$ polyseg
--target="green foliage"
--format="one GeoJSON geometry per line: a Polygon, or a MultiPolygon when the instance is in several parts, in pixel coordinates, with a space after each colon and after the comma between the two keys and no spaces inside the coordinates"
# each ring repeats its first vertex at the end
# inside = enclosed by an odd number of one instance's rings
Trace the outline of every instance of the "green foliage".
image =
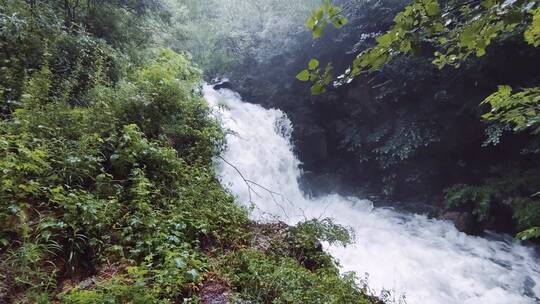
{"type": "Polygon", "coordinates": [[[3,259],[0,266],[13,277],[11,290],[33,288],[41,291],[54,290],[55,263],[65,263],[68,274],[78,272],[115,255],[139,263],[150,256],[152,262],[146,266],[156,287],[165,290],[158,293],[161,298],[175,298],[180,288],[190,282],[198,282],[204,269],[204,258],[178,255],[181,251],[192,252],[202,239],[211,239],[214,243],[230,242],[240,237],[247,221],[246,214],[221,187],[213,176],[212,159],[224,137],[216,122],[210,119],[208,106],[195,90],[200,80],[200,73],[192,67],[186,57],[167,50],[161,50],[143,66],[135,70],[133,79],[126,79],[112,87],[97,85],[90,89],[85,107],[71,106],[69,101],[55,98],[56,87],[45,86],[53,76],[46,66],[26,83],[22,101],[23,107],[16,109],[10,118],[1,121],[0,142],[1,161],[0,210],[3,259]],[[185,267],[171,269],[173,264],[185,258],[185,267]],[[122,250],[110,252],[119,245],[122,250]]]}
{"type": "Polygon", "coordinates": [[[299,265],[297,261],[291,258],[277,256],[273,257],[264,254],[256,250],[248,249],[237,252],[234,256],[224,259],[228,270],[227,274],[236,292],[238,292],[243,300],[260,303],[357,303],[374,303],[368,297],[364,296],[364,291],[355,286],[355,278],[353,274],[346,274],[342,276],[335,270],[323,269],[312,272],[299,265]]]}
{"type": "Polygon", "coordinates": [[[74,289],[67,293],[61,296],[62,303],[71,304],[114,303],[159,303],[159,300],[155,294],[149,292],[143,284],[135,284],[124,278],[116,278],[116,277],[105,282],[101,282],[96,288],[90,290],[78,289],[74,289]]]}
{"type": "Polygon", "coordinates": [[[311,59],[308,64],[308,68],[300,72],[296,77],[299,81],[310,81],[314,83],[311,87],[311,91],[312,95],[320,95],[326,91],[326,87],[329,83],[333,81],[333,67],[329,64],[322,70],[319,66],[319,61],[315,59],[311,59]]]}
{"type": "Polygon", "coordinates": [[[305,25],[307,28],[311,30],[313,38],[320,38],[322,35],[326,27],[331,24],[338,29],[346,25],[348,22],[347,18],[340,15],[342,10],[340,7],[332,5],[329,0],[324,0],[322,5],[318,8],[312,12],[311,16],[306,20],[305,25]]]}
{"type": "MultiPolygon", "coordinates": [[[[348,83],[363,71],[373,71],[379,69],[398,55],[418,53],[423,44],[432,45],[435,49],[433,63],[441,69],[447,65],[458,67],[473,54],[479,57],[484,56],[489,45],[503,34],[525,29],[525,40],[530,44],[536,46],[540,43],[539,27],[540,21],[540,10],[535,2],[523,1],[484,1],[462,4],[450,2],[443,9],[438,0],[415,0],[394,18],[394,24],[391,29],[376,38],[377,45],[358,53],[351,66],[341,78],[340,84],[348,83]]],[[[491,104],[496,112],[503,106],[502,113],[485,115],[485,119],[517,124],[516,129],[523,129],[525,125],[533,125],[538,118],[535,108],[539,101],[537,88],[527,89],[522,92],[510,96],[511,90],[508,86],[500,86],[498,92],[494,93],[483,102],[491,104]]],[[[313,77],[313,82],[329,85],[331,81],[320,81],[321,77],[313,77]]]]}
{"type": "MultiPolygon", "coordinates": [[[[199,92],[203,73],[192,64],[190,55],[166,49],[147,49],[141,46],[171,34],[162,27],[178,28],[173,16],[163,9],[161,1],[132,0],[38,1],[0,0],[0,227],[0,302],[47,303],[58,300],[69,303],[160,303],[197,302],[197,292],[210,271],[230,271],[230,277],[245,277],[235,285],[245,298],[252,298],[252,292],[241,287],[281,279],[279,287],[255,289],[259,297],[297,303],[317,301],[324,298],[333,303],[368,303],[351,275],[341,277],[332,258],[321,250],[319,240],[347,244],[350,240],[347,230],[328,221],[311,221],[291,229],[286,242],[263,254],[246,248],[250,224],[246,210],[235,203],[234,198],[222,188],[215,176],[213,158],[223,147],[224,135],[199,92]],[[239,264],[236,268],[218,264],[227,252],[235,264],[237,250],[240,258],[250,252],[264,263],[255,273],[239,264]],[[94,285],[68,285],[89,277],[94,285]],[[124,266],[110,274],[106,267],[116,263],[124,266]]],[[[232,32],[225,35],[242,51],[259,44],[247,41],[245,45],[237,46],[246,36],[232,32]]],[[[282,11],[302,11],[302,4],[276,1],[265,5],[272,8],[277,3],[282,11]]],[[[310,72],[326,75],[326,82],[331,80],[331,66],[322,71],[317,60],[309,62],[310,72]]],[[[267,32],[280,34],[295,28],[287,25],[267,32]]],[[[193,11],[200,1],[191,1],[188,8],[193,11]]],[[[273,56],[275,45],[270,45],[267,56],[273,56]]],[[[262,32],[258,26],[246,32],[262,32]]],[[[334,25],[338,28],[344,20],[338,19],[334,25]]],[[[223,36],[215,35],[215,46],[223,36]]],[[[272,19],[268,9],[264,20],[272,19]]],[[[257,262],[246,255],[249,263],[257,262]]],[[[236,26],[236,20],[225,24],[236,26]]]]}
{"type": "Polygon", "coordinates": [[[537,170],[532,169],[524,172],[520,172],[516,170],[502,174],[496,178],[487,179],[480,185],[456,185],[447,189],[445,198],[447,206],[451,208],[460,207],[470,208],[475,216],[477,221],[481,222],[487,220],[494,214],[494,210],[501,206],[506,206],[510,208],[513,217],[516,222],[517,229],[522,230],[529,229],[540,225],[540,203],[537,199],[536,194],[536,190],[540,185],[540,179],[537,170]]]}
{"type": "Polygon", "coordinates": [[[498,198],[500,198],[498,190],[491,185],[479,186],[478,187],[465,185],[456,185],[446,190],[446,203],[448,207],[458,207],[462,205],[471,204],[473,205],[473,213],[478,221],[484,221],[489,217],[491,204],[498,198]]]}
{"type": "Polygon", "coordinates": [[[330,219],[317,220],[313,219],[299,223],[296,227],[291,227],[284,244],[274,244],[278,252],[282,252],[287,256],[293,257],[309,270],[326,269],[332,269],[335,263],[331,256],[321,250],[322,249],[321,242],[323,241],[332,244],[337,244],[342,246],[346,246],[352,243],[354,236],[352,230],[336,224],[330,219]],[[280,249],[280,245],[286,247],[280,249]]]}
{"type": "MultiPolygon", "coordinates": [[[[215,175],[213,159],[223,148],[224,134],[201,94],[202,72],[192,64],[190,55],[166,49],[147,49],[139,45],[152,41],[151,28],[168,18],[161,1],[132,0],[38,1],[0,0],[0,213],[0,303],[47,303],[59,301],[69,303],[196,303],[198,291],[209,271],[222,271],[229,267],[217,265],[224,255],[245,247],[250,234],[248,214],[220,184],[215,175]],[[92,281],[89,287],[77,282],[84,279],[92,281]]],[[[291,292],[302,295],[307,285],[310,289],[307,297],[314,300],[331,287],[340,289],[333,298],[346,299],[361,295],[352,278],[342,278],[330,257],[315,247],[304,249],[306,243],[315,244],[318,238],[329,241],[348,242],[346,231],[328,221],[318,226],[314,222],[301,227],[294,233],[297,247],[313,257],[325,256],[327,275],[315,275],[286,251],[263,255],[265,260],[281,259],[291,265],[283,271],[291,276],[300,271],[303,277],[291,292]]],[[[256,284],[257,277],[249,277],[247,284],[256,284]]],[[[319,66],[314,60],[310,65],[315,70],[319,66]]]]}
{"type": "Polygon", "coordinates": [[[304,70],[300,72],[296,77],[298,80],[303,81],[308,81],[310,77],[310,73],[309,70],[304,70]]]}
{"type": "MultiPolygon", "coordinates": [[[[314,39],[320,38],[328,25],[331,24],[337,29],[345,26],[348,22],[347,18],[343,17],[341,14],[342,10],[340,7],[332,5],[329,0],[324,0],[322,5],[313,11],[310,17],[306,20],[305,25],[311,32],[314,39]]],[[[319,61],[315,59],[311,59],[308,65],[308,69],[301,71],[296,78],[301,81],[312,81],[311,91],[312,95],[319,95],[325,92],[328,85],[333,82],[333,69],[331,64],[327,64],[324,71],[318,69],[319,61]]]]}
{"type": "Polygon", "coordinates": [[[484,120],[501,122],[513,126],[516,133],[527,129],[532,129],[535,134],[540,133],[540,117],[539,113],[540,107],[540,88],[533,88],[525,89],[521,92],[513,93],[511,86],[499,86],[498,91],[486,98],[482,103],[491,105],[491,112],[483,115],[484,120]]]}
{"type": "Polygon", "coordinates": [[[351,67],[346,74],[346,78],[353,78],[366,70],[371,71],[376,70],[400,54],[411,54],[419,51],[422,43],[428,43],[436,47],[434,64],[441,68],[447,65],[458,67],[465,59],[474,54],[479,57],[485,55],[487,47],[498,37],[504,33],[511,32],[522,26],[527,26],[526,38],[529,43],[536,44],[535,31],[538,23],[535,18],[530,24],[528,14],[537,16],[535,4],[530,5],[528,1],[515,1],[510,4],[503,1],[484,1],[461,4],[452,2],[444,3],[444,7],[436,0],[415,0],[394,18],[394,25],[385,33],[376,38],[377,45],[362,52],[356,56],[351,67]]]}
{"type": "Polygon", "coordinates": [[[244,66],[248,70],[254,63],[274,60],[280,63],[284,60],[290,60],[283,55],[288,51],[302,47],[298,40],[286,38],[303,31],[303,18],[310,10],[318,5],[319,0],[254,0],[250,1],[238,0],[185,0],[181,1],[167,0],[168,11],[174,14],[169,23],[163,26],[166,33],[163,41],[174,50],[183,51],[189,51],[193,56],[193,60],[203,68],[208,78],[219,77],[231,77],[232,70],[244,66]]]}
{"type": "Polygon", "coordinates": [[[512,204],[513,205],[514,217],[517,221],[518,229],[530,229],[531,227],[540,226],[540,203],[537,198],[533,196],[529,197],[522,197],[513,199],[512,204]]]}
{"type": "Polygon", "coordinates": [[[533,21],[525,32],[525,38],[528,43],[536,47],[540,46],[540,8],[536,8],[536,9],[530,12],[533,16],[533,21]]]}
{"type": "MultiPolygon", "coordinates": [[[[337,86],[349,83],[365,72],[383,71],[383,67],[403,55],[420,55],[428,53],[433,64],[440,69],[449,66],[457,68],[475,62],[474,58],[484,57],[495,42],[500,45],[511,42],[518,36],[530,45],[537,48],[540,44],[540,9],[537,1],[510,1],[494,0],[461,2],[457,1],[413,0],[395,17],[392,26],[386,31],[376,37],[373,45],[359,52],[344,73],[338,77],[336,81],[323,81],[321,75],[303,74],[300,80],[308,80],[317,85],[323,84],[323,88],[331,84],[337,86]]],[[[490,106],[492,111],[482,116],[485,120],[496,124],[500,127],[486,130],[492,134],[487,142],[499,143],[503,128],[510,127],[516,132],[530,130],[537,135],[539,116],[538,109],[540,102],[538,86],[524,89],[514,93],[510,85],[499,86],[499,90],[487,97],[481,104],[490,106]]],[[[477,187],[457,186],[447,191],[447,198],[451,205],[472,202],[475,215],[481,221],[490,213],[490,206],[494,199],[513,201],[514,215],[522,228],[532,226],[531,221],[520,222],[525,216],[514,197],[528,196],[532,190],[528,189],[529,193],[513,194],[486,185],[477,187]]],[[[383,155],[391,153],[401,159],[408,158],[408,151],[415,151],[419,146],[398,145],[398,149],[377,148],[383,155]]],[[[318,38],[322,32],[310,22],[306,25],[318,38]]],[[[433,135],[428,135],[418,142],[426,142],[425,138],[437,138],[433,135]]],[[[536,210],[527,207],[526,209],[536,214],[536,210]]],[[[350,142],[359,142],[353,137],[350,142]]],[[[315,20],[312,15],[308,20],[315,20]]]]}
{"type": "Polygon", "coordinates": [[[324,241],[333,244],[338,244],[344,246],[349,245],[353,240],[354,236],[352,235],[352,231],[342,226],[336,224],[330,219],[325,219],[321,220],[311,220],[299,223],[298,225],[292,228],[292,237],[301,244],[308,245],[312,245],[319,241],[324,241]]]}
{"type": "Polygon", "coordinates": [[[179,56],[169,50],[159,50],[155,59],[150,60],[144,68],[135,72],[132,80],[128,82],[121,82],[120,87],[109,95],[104,97],[112,101],[115,113],[125,123],[136,123],[146,135],[156,140],[161,136],[167,136],[175,149],[188,149],[193,161],[197,158],[206,161],[214,155],[215,149],[224,140],[219,127],[208,115],[208,106],[201,96],[193,95],[193,89],[199,85],[201,72],[189,64],[189,59],[184,56],[179,56]]]}
{"type": "Polygon", "coordinates": [[[29,2],[14,0],[5,0],[0,9],[0,45],[3,50],[0,54],[0,89],[2,100],[0,107],[0,114],[7,115],[20,106],[21,96],[27,90],[26,94],[32,95],[31,89],[24,86],[38,87],[43,84],[28,82],[35,72],[52,73],[48,79],[51,97],[58,99],[68,100],[73,103],[82,103],[85,95],[93,82],[99,79],[104,83],[117,81],[120,73],[121,54],[109,45],[105,41],[94,36],[83,28],[71,31],[64,26],[62,10],[55,1],[35,1],[34,5],[29,2]]]}
{"type": "Polygon", "coordinates": [[[516,236],[518,239],[525,240],[533,238],[537,238],[540,237],[540,228],[538,227],[534,227],[529,229],[528,229],[517,234],[516,236]]]}
{"type": "Polygon", "coordinates": [[[419,148],[428,146],[429,144],[440,141],[438,137],[433,131],[428,128],[414,124],[411,125],[398,127],[385,143],[373,151],[377,154],[377,158],[383,168],[387,168],[411,157],[419,148]]]}

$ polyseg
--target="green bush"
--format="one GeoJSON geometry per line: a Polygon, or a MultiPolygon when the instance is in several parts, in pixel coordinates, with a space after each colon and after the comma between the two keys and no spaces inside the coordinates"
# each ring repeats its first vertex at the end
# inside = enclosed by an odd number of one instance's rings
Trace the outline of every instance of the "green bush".
{"type": "Polygon", "coordinates": [[[227,274],[230,278],[235,291],[239,293],[241,298],[247,301],[259,303],[372,303],[370,299],[364,295],[364,291],[359,289],[355,283],[355,274],[346,274],[341,276],[336,272],[327,268],[312,272],[301,266],[297,260],[287,257],[269,256],[251,248],[236,253],[225,261],[229,272],[227,274]]]}
{"type": "Polygon", "coordinates": [[[147,291],[144,284],[136,284],[124,278],[119,278],[117,277],[102,283],[97,286],[97,288],[89,290],[75,289],[68,293],[61,296],[62,302],[68,304],[88,304],[101,303],[105,304],[126,303],[140,304],[149,303],[158,303],[157,297],[153,294],[147,291]]]}
{"type": "MultiPolygon", "coordinates": [[[[149,257],[158,265],[167,265],[170,253],[178,249],[189,250],[197,249],[202,239],[225,242],[241,237],[247,215],[221,187],[214,176],[211,157],[218,151],[223,138],[220,128],[209,116],[208,108],[197,91],[200,74],[185,57],[166,50],[160,50],[147,64],[137,70],[133,80],[127,79],[114,86],[97,85],[90,90],[87,106],[79,107],[50,95],[52,73],[45,67],[26,83],[22,107],[15,110],[9,119],[1,121],[0,140],[1,202],[0,206],[2,255],[6,257],[0,267],[9,269],[15,279],[11,290],[30,288],[49,290],[55,286],[47,261],[66,264],[66,274],[93,268],[100,260],[111,258],[109,248],[121,248],[115,254],[138,263],[149,257]]],[[[165,289],[168,283],[154,279],[165,289]]],[[[166,280],[171,274],[161,273],[160,277],[166,280]]]]}
{"type": "Polygon", "coordinates": [[[516,170],[505,172],[498,172],[496,169],[497,177],[486,179],[480,184],[476,185],[472,185],[458,184],[446,189],[446,206],[449,208],[465,208],[465,210],[470,210],[478,222],[487,222],[491,216],[495,215],[496,209],[504,207],[512,211],[511,215],[516,223],[516,228],[520,230],[524,230],[540,225],[540,204],[535,193],[540,186],[540,174],[534,169],[522,171],[516,170]]]}
{"type": "Polygon", "coordinates": [[[331,244],[336,244],[344,246],[349,245],[353,240],[352,230],[347,229],[347,228],[336,224],[330,219],[317,220],[313,219],[299,223],[298,225],[291,227],[284,244],[276,244],[279,250],[279,245],[285,245],[285,251],[278,251],[287,256],[293,257],[309,270],[317,270],[322,268],[327,269],[337,269],[336,264],[332,257],[322,250],[321,241],[325,241],[331,244]]]}

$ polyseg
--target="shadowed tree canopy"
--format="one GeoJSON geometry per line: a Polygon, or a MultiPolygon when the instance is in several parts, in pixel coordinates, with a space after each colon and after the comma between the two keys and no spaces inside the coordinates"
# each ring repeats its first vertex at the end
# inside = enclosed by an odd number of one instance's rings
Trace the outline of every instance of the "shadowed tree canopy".
{"type": "MultiPolygon", "coordinates": [[[[400,12],[394,17],[392,26],[383,33],[375,35],[373,45],[357,53],[344,72],[335,78],[330,62],[323,69],[317,59],[311,59],[307,68],[296,75],[299,81],[312,81],[311,93],[315,95],[323,93],[329,86],[336,87],[347,85],[362,74],[380,71],[390,62],[404,56],[427,56],[439,70],[448,66],[456,69],[475,60],[482,60],[494,45],[500,46],[522,38],[532,48],[540,46],[540,7],[538,1],[518,0],[507,1],[497,0],[449,1],[429,0],[413,0],[400,12]]],[[[540,84],[534,81],[513,87],[504,83],[500,83],[498,89],[482,101],[480,105],[488,105],[490,111],[482,115],[482,119],[491,123],[493,127],[487,130],[489,137],[487,143],[497,144],[505,129],[511,129],[515,132],[529,131],[537,136],[540,131],[540,86],[526,87],[540,84]]],[[[458,205],[469,202],[476,204],[475,211],[481,220],[488,213],[491,202],[517,194],[516,204],[528,206],[531,213],[537,214],[529,208],[540,203],[536,200],[537,192],[529,188],[523,192],[510,190],[513,194],[494,188],[492,184],[476,188],[458,186],[448,189],[447,199],[450,205],[458,205]]],[[[319,39],[329,24],[338,29],[347,24],[346,11],[355,1],[349,1],[343,6],[334,5],[328,0],[324,0],[322,6],[312,12],[304,25],[311,30],[314,39],[319,39]]],[[[536,227],[519,234],[522,239],[540,235],[536,227]]],[[[518,221],[523,220],[520,228],[529,228],[535,221],[525,220],[519,212],[515,214],[518,221]]],[[[532,137],[531,141],[534,146],[539,139],[532,137]]]]}

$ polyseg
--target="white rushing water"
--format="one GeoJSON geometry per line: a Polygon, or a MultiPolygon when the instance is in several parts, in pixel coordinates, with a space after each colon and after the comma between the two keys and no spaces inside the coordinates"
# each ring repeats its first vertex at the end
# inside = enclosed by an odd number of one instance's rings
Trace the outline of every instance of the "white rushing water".
{"type": "Polygon", "coordinates": [[[498,304],[540,303],[540,270],[534,250],[521,245],[507,237],[494,236],[489,239],[467,235],[456,230],[450,222],[432,219],[419,215],[402,213],[386,208],[373,208],[371,201],[336,195],[313,199],[304,196],[297,181],[301,173],[289,139],[292,129],[291,123],[281,111],[273,109],[268,110],[259,106],[242,102],[239,95],[229,90],[216,91],[206,84],[203,89],[205,96],[223,125],[231,133],[227,136],[228,148],[219,164],[220,179],[241,201],[249,205],[250,195],[254,206],[253,218],[259,220],[278,219],[293,224],[304,219],[328,217],[333,218],[339,223],[353,228],[356,236],[355,243],[345,248],[326,246],[327,250],[340,261],[343,271],[355,271],[361,277],[369,273],[369,286],[376,291],[388,290],[399,297],[404,295],[406,303],[443,304],[481,303],[498,304]],[[252,181],[253,191],[249,191],[244,179],[252,181]]]}

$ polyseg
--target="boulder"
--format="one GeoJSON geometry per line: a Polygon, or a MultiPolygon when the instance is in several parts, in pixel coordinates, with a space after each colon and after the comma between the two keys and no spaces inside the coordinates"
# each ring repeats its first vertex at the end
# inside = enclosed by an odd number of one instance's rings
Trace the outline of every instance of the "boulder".
{"type": "Polygon", "coordinates": [[[200,291],[201,302],[204,304],[226,304],[231,303],[231,288],[229,284],[225,279],[220,276],[216,274],[209,274],[205,279],[202,284],[200,291]]]}
{"type": "Polygon", "coordinates": [[[441,218],[451,220],[454,224],[457,229],[463,232],[470,234],[475,232],[474,224],[475,222],[473,217],[471,213],[466,212],[456,211],[447,211],[442,214],[441,218]]]}
{"type": "Polygon", "coordinates": [[[213,86],[214,89],[217,90],[224,89],[228,89],[233,90],[234,88],[232,84],[228,81],[224,81],[219,83],[218,83],[213,86]]]}

